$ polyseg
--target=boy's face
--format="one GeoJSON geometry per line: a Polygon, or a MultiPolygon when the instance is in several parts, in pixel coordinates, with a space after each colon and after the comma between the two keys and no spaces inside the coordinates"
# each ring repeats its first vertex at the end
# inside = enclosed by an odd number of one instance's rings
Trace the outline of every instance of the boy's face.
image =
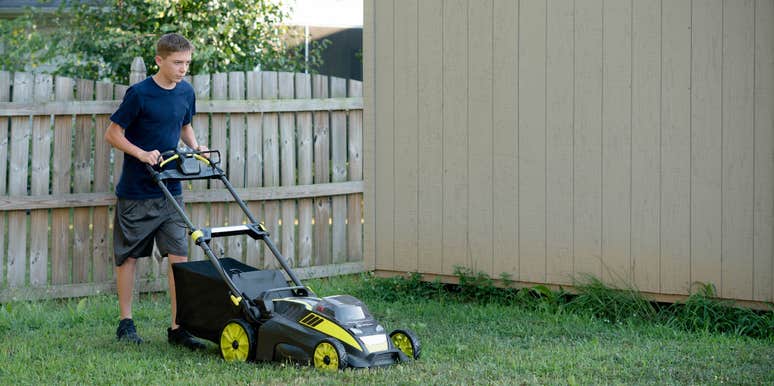
{"type": "Polygon", "coordinates": [[[182,51],[178,52],[174,52],[163,58],[159,56],[154,57],[159,69],[158,74],[165,80],[169,82],[179,83],[181,81],[188,71],[189,66],[191,62],[192,55],[192,51],[182,51]]]}

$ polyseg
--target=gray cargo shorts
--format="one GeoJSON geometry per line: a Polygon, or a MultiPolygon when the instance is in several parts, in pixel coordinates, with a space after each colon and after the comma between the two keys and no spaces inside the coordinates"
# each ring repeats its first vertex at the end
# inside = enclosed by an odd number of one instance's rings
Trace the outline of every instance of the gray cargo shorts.
{"type": "MultiPolygon", "coordinates": [[[[166,197],[135,200],[119,198],[116,206],[113,232],[115,261],[116,266],[120,266],[129,257],[138,258],[151,256],[154,240],[162,256],[172,255],[187,256],[188,252],[187,231],[186,225],[181,215],[177,212],[172,204],[167,201],[166,197]]],[[[176,201],[183,207],[182,196],[175,196],[176,201]]]]}

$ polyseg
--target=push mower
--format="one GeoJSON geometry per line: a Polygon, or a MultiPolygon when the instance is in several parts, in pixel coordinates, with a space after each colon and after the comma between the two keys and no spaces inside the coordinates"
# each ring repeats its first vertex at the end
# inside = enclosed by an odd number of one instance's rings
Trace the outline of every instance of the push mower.
{"type": "Polygon", "coordinates": [[[420,358],[420,341],[410,329],[394,330],[388,335],[382,325],[376,321],[362,302],[349,295],[319,297],[308,287],[304,286],[276,247],[263,224],[257,221],[231,184],[220,167],[220,152],[216,150],[201,152],[186,150],[172,150],[161,154],[160,162],[156,166],[147,165],[147,169],[166,197],[182,217],[195,244],[202,249],[209,260],[173,264],[172,269],[176,285],[177,315],[176,322],[197,337],[214,342],[226,361],[289,361],[312,365],[316,368],[334,370],[348,367],[363,368],[388,365],[420,358]],[[165,181],[203,180],[219,178],[245,214],[250,223],[218,227],[195,227],[167,188],[165,181]],[[256,240],[262,240],[280,264],[282,270],[260,270],[229,257],[217,258],[210,246],[210,241],[217,237],[247,235],[256,240]],[[283,270],[293,285],[287,283],[283,270]]]}

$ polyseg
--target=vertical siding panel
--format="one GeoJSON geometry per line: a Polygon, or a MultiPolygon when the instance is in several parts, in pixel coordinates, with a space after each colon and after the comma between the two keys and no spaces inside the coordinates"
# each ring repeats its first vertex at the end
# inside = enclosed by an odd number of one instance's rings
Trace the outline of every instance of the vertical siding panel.
{"type": "Polygon", "coordinates": [[[520,37],[519,52],[519,128],[518,133],[519,173],[519,249],[520,263],[519,278],[524,281],[544,282],[546,273],[546,109],[546,3],[541,0],[523,0],[520,4],[519,32],[520,37]]]}
{"type": "MultiPolygon", "coordinates": [[[[228,177],[233,186],[237,188],[241,188],[245,187],[245,142],[246,118],[244,114],[236,113],[231,113],[229,117],[228,152],[228,162],[229,166],[228,177]]],[[[228,72],[228,79],[229,86],[228,93],[230,100],[245,100],[245,72],[228,72]]],[[[238,260],[244,261],[244,246],[246,239],[246,235],[230,236],[227,242],[227,252],[229,256],[238,260]]],[[[241,225],[245,219],[245,215],[237,203],[233,202],[228,205],[228,225],[241,225]]]]}
{"type": "Polygon", "coordinates": [[[436,273],[442,265],[443,241],[442,237],[443,221],[442,215],[443,203],[439,198],[443,196],[443,150],[442,146],[443,130],[443,72],[443,53],[442,49],[443,31],[443,4],[441,0],[418,1],[418,19],[422,21],[418,26],[418,109],[420,113],[418,117],[418,135],[419,147],[418,162],[419,168],[418,185],[418,261],[417,265],[419,272],[436,273]]]}
{"type": "Polygon", "coordinates": [[[774,302],[774,177],[772,173],[774,166],[774,44],[774,0],[757,0],[755,12],[755,59],[755,134],[755,178],[754,269],[754,287],[753,300],[774,302]]]}
{"type": "Polygon", "coordinates": [[[575,2],[575,29],[574,148],[574,172],[573,176],[574,206],[574,274],[589,274],[601,278],[601,230],[602,226],[601,209],[601,134],[602,119],[601,114],[602,92],[602,48],[603,44],[602,27],[603,1],[599,0],[591,1],[575,2]]]}
{"type": "MultiPolygon", "coordinates": [[[[314,178],[314,183],[330,183],[330,114],[326,112],[315,112],[313,116],[314,142],[314,165],[315,169],[314,178]]],[[[314,240],[313,244],[314,252],[314,265],[331,264],[331,232],[330,228],[331,206],[331,197],[317,197],[314,199],[315,213],[314,240]]],[[[328,76],[314,75],[312,79],[312,92],[314,98],[329,98],[328,76]]]]}
{"type": "MultiPolygon", "coordinates": [[[[77,115],[76,119],[74,151],[74,160],[73,193],[87,193],[91,191],[91,159],[93,123],[91,115],[77,115]]],[[[90,217],[90,207],[74,208],[73,219],[73,283],[85,283],[89,281],[91,262],[90,217]]],[[[78,79],[76,85],[76,99],[82,101],[92,101],[94,94],[94,82],[90,80],[78,79]]]]}
{"type": "Polygon", "coordinates": [[[721,281],[721,169],[721,105],[722,23],[722,0],[710,0],[708,1],[694,1],[692,8],[692,24],[691,103],[691,282],[709,283],[719,286],[721,281]]]}
{"type": "MultiPolygon", "coordinates": [[[[363,181],[363,115],[362,110],[355,110],[348,113],[347,146],[348,158],[348,181],[363,181]]],[[[363,194],[351,194],[347,196],[347,254],[349,261],[363,261],[363,217],[362,212],[363,194]]],[[[361,81],[349,80],[348,93],[349,97],[363,97],[363,85],[361,81]]]]}
{"type": "MultiPolygon", "coordinates": [[[[11,116],[8,188],[9,196],[27,196],[29,167],[28,169],[30,139],[32,128],[32,120],[30,116],[11,116]]],[[[8,212],[8,238],[7,271],[9,287],[21,287],[26,284],[27,268],[27,213],[23,210],[8,212]]],[[[29,73],[15,72],[14,77],[12,102],[28,103],[33,101],[33,76],[29,73]]]]}
{"type": "MultiPolygon", "coordinates": [[[[280,182],[279,133],[279,117],[277,113],[264,113],[262,122],[263,130],[262,142],[264,159],[263,180],[264,186],[269,187],[279,186],[280,182]]],[[[277,247],[281,251],[283,246],[279,229],[279,202],[274,200],[264,202],[264,219],[266,227],[277,247]]],[[[278,82],[278,74],[274,72],[262,72],[262,99],[278,99],[279,95],[278,82]]],[[[264,268],[271,269],[279,266],[276,258],[267,246],[264,246],[264,268]]]]}
{"type": "MultiPolygon", "coordinates": [[[[296,132],[294,112],[280,114],[279,122],[280,136],[280,182],[282,186],[289,186],[296,185],[296,132]]],[[[281,213],[282,225],[281,229],[282,253],[289,265],[295,266],[296,256],[295,222],[296,218],[296,200],[288,199],[281,202],[281,213]]],[[[283,72],[279,74],[279,97],[283,99],[294,99],[295,86],[293,73],[283,72]]]]}
{"type": "MultiPolygon", "coordinates": [[[[72,115],[54,116],[54,139],[51,190],[53,195],[69,194],[71,183],[71,162],[73,123],[72,115]]],[[[62,284],[69,283],[71,270],[70,265],[70,208],[52,209],[51,278],[51,284],[62,284]]],[[[69,78],[55,77],[55,101],[71,101],[73,97],[74,80],[69,78]]],[[[121,166],[116,161],[115,178],[116,184],[121,173],[121,166]]],[[[117,150],[114,153],[116,159],[123,159],[123,153],[117,150]]]]}
{"type": "Polygon", "coordinates": [[[417,100],[417,1],[411,0],[396,1],[394,12],[395,28],[394,33],[395,51],[394,132],[394,150],[393,155],[396,178],[394,190],[395,198],[394,218],[395,224],[395,246],[394,269],[405,271],[415,271],[417,266],[418,252],[417,232],[418,228],[417,197],[418,184],[417,177],[418,173],[417,124],[418,117],[417,100]]]}
{"type": "MultiPolygon", "coordinates": [[[[377,54],[380,59],[389,60],[390,56],[384,56],[381,49],[377,49],[376,38],[377,29],[386,23],[376,23],[375,16],[376,0],[364,0],[363,61],[364,80],[371,80],[364,83],[364,108],[363,113],[364,139],[363,143],[364,169],[363,173],[364,183],[363,205],[364,231],[363,239],[364,247],[364,263],[365,269],[375,269],[376,265],[376,191],[377,179],[375,161],[376,163],[376,148],[375,144],[376,132],[376,112],[379,106],[376,100],[376,89],[378,78],[375,69],[377,54]]],[[[379,64],[390,65],[389,61],[379,64]]]]}
{"type": "MultiPolygon", "coordinates": [[[[49,195],[51,146],[52,136],[52,120],[51,115],[33,116],[31,165],[32,164],[30,193],[34,196],[49,195]]],[[[30,249],[29,253],[30,267],[30,286],[42,286],[47,284],[48,268],[49,230],[49,209],[44,209],[30,211],[30,233],[35,236],[30,238],[30,249]]],[[[50,101],[53,93],[53,79],[51,75],[41,74],[36,74],[34,81],[34,94],[33,98],[36,103],[45,103],[50,101]]]]}
{"type": "Polygon", "coordinates": [[[603,18],[604,43],[603,48],[603,89],[602,142],[602,260],[603,266],[602,279],[625,286],[632,284],[630,254],[631,156],[631,2],[626,1],[605,2],[603,18]]]}
{"type": "MultiPolygon", "coordinates": [[[[296,114],[297,134],[298,174],[298,185],[309,185],[313,183],[313,143],[312,112],[299,112],[296,114]]],[[[301,267],[310,266],[312,261],[312,245],[313,236],[312,232],[313,202],[312,198],[298,199],[298,244],[297,265],[301,267]]],[[[307,74],[296,74],[295,83],[295,94],[297,99],[306,99],[311,98],[311,77],[307,74]]]]}
{"type": "MultiPolygon", "coordinates": [[[[249,113],[246,117],[246,138],[247,146],[245,160],[245,181],[247,187],[261,187],[263,184],[263,144],[262,113],[249,113]]],[[[260,240],[254,240],[251,238],[246,238],[246,264],[260,268],[262,259],[263,242],[260,240]]],[[[252,100],[257,100],[261,99],[262,91],[262,77],[260,72],[256,71],[252,71],[246,73],[247,91],[247,99],[252,100]]],[[[263,222],[263,201],[252,201],[247,204],[249,209],[258,222],[263,222]]]]}
{"type": "MultiPolygon", "coordinates": [[[[343,111],[333,111],[331,115],[331,165],[332,177],[331,182],[343,182],[347,180],[347,167],[346,163],[347,157],[347,113],[343,111]]],[[[347,198],[343,195],[331,197],[331,204],[332,210],[331,214],[332,224],[331,230],[332,238],[332,263],[342,263],[347,261],[346,226],[347,198]]],[[[344,98],[347,94],[347,82],[345,78],[331,77],[331,98],[344,98]]]]}
{"type": "Polygon", "coordinates": [[[493,244],[492,234],[493,230],[493,160],[492,156],[493,144],[493,109],[492,102],[493,82],[492,65],[493,49],[492,44],[493,32],[492,28],[493,8],[492,0],[469,1],[469,23],[468,42],[470,63],[476,63],[468,68],[469,73],[468,106],[469,113],[468,120],[469,156],[468,160],[469,176],[468,183],[469,199],[468,230],[471,254],[471,267],[493,276],[492,268],[493,244]]]}
{"type": "Polygon", "coordinates": [[[723,218],[722,263],[722,297],[749,299],[753,296],[753,264],[754,152],[754,28],[754,4],[752,0],[724,1],[723,20],[724,39],[723,44],[723,65],[722,74],[723,84],[722,109],[723,139],[722,214],[723,218]]]}
{"type": "Polygon", "coordinates": [[[374,232],[375,269],[385,269],[390,270],[394,268],[394,241],[395,236],[394,219],[395,196],[393,191],[395,181],[393,157],[394,113],[394,94],[393,83],[395,79],[394,36],[395,24],[393,0],[375,1],[373,12],[376,18],[374,28],[374,62],[379,64],[379,70],[374,72],[374,108],[375,124],[373,128],[374,148],[373,192],[374,232]]]}
{"type": "MultiPolygon", "coordinates": [[[[93,282],[104,282],[109,279],[112,265],[111,252],[109,240],[110,235],[109,218],[109,211],[107,205],[93,208],[93,231],[92,236],[93,282]]],[[[110,192],[109,182],[110,178],[110,146],[104,139],[104,133],[109,124],[109,114],[95,115],[94,171],[93,191],[103,193],[110,192]]],[[[96,82],[95,100],[113,100],[113,84],[107,82],[96,82]]]]}
{"type": "Polygon", "coordinates": [[[519,256],[518,251],[518,96],[518,41],[519,27],[518,2],[509,0],[495,0],[493,6],[493,61],[492,65],[493,79],[493,115],[492,119],[493,133],[493,179],[492,183],[494,208],[493,215],[493,273],[496,278],[504,273],[510,275],[514,279],[518,277],[519,256]]]}
{"type": "MultiPolygon", "coordinates": [[[[6,117],[0,117],[0,196],[6,195],[7,191],[7,170],[8,154],[8,123],[9,119],[6,117]]],[[[6,227],[7,213],[3,211],[0,214],[0,229],[4,230],[0,232],[0,286],[4,286],[5,277],[3,268],[6,254],[6,244],[5,231],[6,227]]],[[[9,102],[11,94],[11,73],[6,71],[0,71],[0,102],[9,102]]]]}
{"type": "MultiPolygon", "coordinates": [[[[192,125],[197,138],[198,143],[207,146],[213,150],[218,150],[222,151],[225,149],[218,149],[213,147],[209,137],[210,125],[210,118],[208,113],[203,113],[199,112],[193,116],[192,125]]],[[[192,79],[192,85],[195,91],[197,104],[201,104],[210,99],[210,75],[195,75],[192,79]]],[[[207,203],[196,203],[189,206],[189,211],[192,222],[195,226],[200,227],[211,226],[208,222],[209,212],[207,203]]],[[[191,239],[189,251],[189,259],[192,261],[197,261],[205,258],[203,251],[191,239]]],[[[199,191],[207,189],[207,181],[201,180],[193,180],[190,185],[192,191],[199,191]]],[[[218,226],[223,224],[212,224],[218,226]]],[[[184,183],[184,188],[188,185],[184,183]]]]}
{"type": "Polygon", "coordinates": [[[546,279],[549,283],[564,284],[572,284],[573,254],[572,244],[573,228],[572,172],[573,168],[572,150],[573,142],[573,102],[572,85],[574,80],[573,67],[573,27],[574,13],[572,0],[553,0],[548,2],[547,16],[546,105],[548,113],[546,117],[546,222],[547,270],[546,279]]]}
{"type": "Polygon", "coordinates": [[[685,0],[663,2],[662,18],[662,90],[661,173],[661,289],[663,293],[686,293],[689,288],[690,276],[690,106],[690,0],[685,0]]]}
{"type": "Polygon", "coordinates": [[[443,152],[443,263],[439,270],[443,274],[452,274],[457,266],[468,266],[469,247],[466,237],[461,230],[466,230],[468,221],[468,135],[467,124],[468,52],[467,40],[468,28],[468,2],[464,0],[452,0],[444,3],[443,11],[443,152]]]}
{"type": "Polygon", "coordinates": [[[632,49],[632,163],[631,256],[634,273],[634,285],[641,291],[657,292],[660,287],[660,178],[659,174],[660,166],[660,118],[661,7],[661,0],[635,0],[633,4],[632,49]]]}

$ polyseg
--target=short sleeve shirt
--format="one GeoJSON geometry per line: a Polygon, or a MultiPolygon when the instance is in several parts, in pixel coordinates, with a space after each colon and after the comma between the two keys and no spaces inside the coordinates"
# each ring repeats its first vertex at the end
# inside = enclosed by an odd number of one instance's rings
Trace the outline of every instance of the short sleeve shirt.
{"type": "MultiPolygon", "coordinates": [[[[190,84],[184,81],[177,84],[175,88],[167,90],[157,85],[151,76],[128,89],[121,104],[110,120],[123,128],[126,139],[136,146],[146,151],[157,150],[162,153],[176,148],[180,138],[181,128],[190,123],[195,112],[195,93],[190,84]]],[[[162,197],[163,193],[153,180],[142,162],[129,154],[125,154],[121,177],[116,188],[116,195],[121,198],[132,199],[142,199],[162,197]]],[[[167,186],[173,195],[181,194],[181,183],[168,181],[167,186]]]]}

